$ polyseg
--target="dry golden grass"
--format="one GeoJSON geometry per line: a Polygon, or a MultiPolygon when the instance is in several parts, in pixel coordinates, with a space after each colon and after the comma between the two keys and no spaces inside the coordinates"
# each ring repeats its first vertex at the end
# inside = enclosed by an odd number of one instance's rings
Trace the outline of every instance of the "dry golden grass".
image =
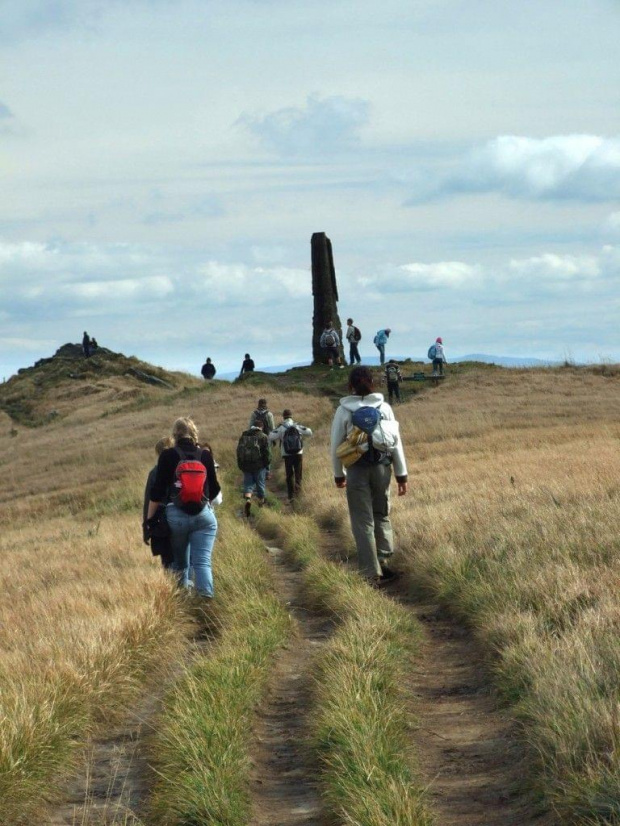
{"type": "MultiPolygon", "coordinates": [[[[0,618],[0,717],[0,824],[32,823],[33,814],[47,798],[51,799],[93,730],[119,717],[146,682],[179,659],[186,643],[188,619],[171,583],[142,541],[140,524],[144,481],[155,460],[154,444],[178,415],[191,415],[199,425],[202,440],[211,442],[222,468],[236,473],[234,454],[238,434],[245,428],[258,397],[254,388],[200,386],[171,405],[168,393],[145,389],[149,404],[116,413],[116,392],[123,396],[122,379],[109,379],[104,402],[98,393],[73,398],[73,385],[49,390],[54,403],[66,392],[72,397],[65,416],[37,430],[10,425],[0,451],[0,462],[4,483],[0,496],[0,552],[2,556],[0,618]],[[120,383],[112,396],[109,384],[120,383]]],[[[279,410],[296,399],[272,397],[273,409],[279,410]]],[[[218,547],[213,560],[217,582],[218,547]]]]}
{"type": "MultiPolygon", "coordinates": [[[[480,370],[448,379],[443,386],[397,408],[409,459],[410,491],[406,498],[393,501],[393,517],[399,550],[398,563],[406,568],[414,587],[424,586],[471,625],[493,656],[497,684],[513,704],[539,762],[541,788],[564,817],[615,823],[620,811],[620,731],[618,697],[620,693],[620,534],[620,382],[617,369],[568,369],[533,371],[480,370]]],[[[308,471],[307,501],[320,518],[344,524],[347,518],[344,497],[337,499],[326,464],[308,471]]]]}

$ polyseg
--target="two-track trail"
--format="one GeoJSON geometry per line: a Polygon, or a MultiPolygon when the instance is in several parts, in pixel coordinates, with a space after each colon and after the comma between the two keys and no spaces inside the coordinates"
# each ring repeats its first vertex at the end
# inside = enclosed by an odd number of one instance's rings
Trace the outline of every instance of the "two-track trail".
{"type": "Polygon", "coordinates": [[[287,607],[294,621],[295,635],[288,645],[279,652],[275,661],[266,697],[258,712],[252,761],[251,789],[253,801],[253,816],[250,826],[318,826],[325,822],[322,804],[317,787],[317,767],[308,747],[308,724],[312,706],[313,681],[312,674],[313,661],[317,651],[331,634],[332,622],[327,618],[307,610],[301,602],[302,574],[286,564],[280,548],[268,547],[273,569],[276,593],[287,607]]]}
{"type": "MultiPolygon", "coordinates": [[[[470,632],[437,606],[426,602],[412,594],[405,581],[399,578],[382,591],[386,599],[394,599],[413,613],[421,625],[422,643],[406,685],[417,723],[412,740],[412,749],[427,791],[429,806],[439,826],[554,826],[558,822],[544,810],[526,783],[531,771],[528,757],[517,736],[516,725],[500,702],[493,688],[481,648],[470,632]]],[[[324,552],[331,558],[340,559],[339,540],[328,532],[324,536],[324,552]]]]}

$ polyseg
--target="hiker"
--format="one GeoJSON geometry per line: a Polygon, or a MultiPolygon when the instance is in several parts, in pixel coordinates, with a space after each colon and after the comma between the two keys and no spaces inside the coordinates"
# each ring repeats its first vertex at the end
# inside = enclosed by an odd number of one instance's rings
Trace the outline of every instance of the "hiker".
{"type": "Polygon", "coordinates": [[[400,497],[407,493],[407,472],[405,456],[392,408],[385,402],[382,394],[374,392],[374,379],[370,368],[358,366],[351,371],[349,378],[350,395],[341,399],[333,419],[331,433],[331,454],[335,483],[338,488],[346,488],[347,501],[352,531],[356,542],[359,571],[374,587],[380,587],[395,576],[387,564],[393,553],[393,532],[389,516],[390,506],[390,484],[393,464],[400,497]],[[361,435],[366,442],[360,445],[354,459],[348,461],[346,470],[338,448],[355,437],[356,433],[361,435]],[[368,420],[372,421],[371,439],[372,445],[369,449],[363,428],[368,420]]]}
{"type": "Polygon", "coordinates": [[[324,329],[320,337],[319,343],[326,356],[328,364],[332,370],[334,362],[339,365],[340,369],[345,369],[341,361],[339,349],[340,345],[340,338],[333,326],[333,323],[330,319],[325,325],[324,329]]]}
{"type": "Polygon", "coordinates": [[[216,369],[210,357],[207,357],[206,360],[201,369],[201,374],[205,380],[209,380],[213,379],[216,373],[216,369]]]}
{"type": "Polygon", "coordinates": [[[361,359],[358,348],[358,344],[361,339],[361,333],[358,327],[354,326],[352,317],[347,320],[346,339],[349,343],[350,350],[349,355],[349,362],[352,367],[354,363],[361,364],[361,359]]]}
{"type": "Polygon", "coordinates": [[[385,348],[386,344],[391,332],[391,328],[384,328],[386,329],[379,330],[375,336],[373,341],[379,351],[380,357],[380,364],[383,366],[385,362],[385,348]]]}
{"type": "Polygon", "coordinates": [[[239,376],[240,379],[245,373],[253,372],[255,368],[255,364],[249,353],[246,353],[244,359],[239,376]]]}
{"type": "Polygon", "coordinates": [[[172,430],[174,446],[164,450],[159,457],[155,481],[152,487],[146,522],[147,529],[159,506],[166,505],[166,518],[170,528],[173,557],[172,569],[176,573],[180,586],[190,588],[190,565],[194,572],[194,583],[197,594],[212,599],[214,592],[211,558],[217,531],[217,521],[211,504],[219,497],[220,491],[212,452],[199,445],[197,427],[190,418],[179,418],[174,422],[172,430]]]}
{"type": "Polygon", "coordinates": [[[237,446],[237,465],[244,475],[243,482],[244,510],[245,516],[249,518],[251,514],[251,502],[253,493],[255,492],[259,506],[263,507],[265,500],[265,482],[271,459],[271,452],[268,438],[261,426],[258,422],[242,433],[237,446]]]}
{"type": "MultiPolygon", "coordinates": [[[[170,569],[173,562],[173,557],[170,539],[170,533],[165,514],[165,509],[163,505],[158,508],[154,517],[150,528],[146,525],[149,502],[152,498],[151,494],[157,471],[157,463],[148,474],[145,489],[143,511],[143,539],[146,545],[150,544],[152,556],[160,556],[161,562],[164,569],[170,569]]],[[[173,447],[174,443],[172,436],[167,436],[158,440],[155,446],[155,451],[158,459],[164,449],[173,447]]]]}
{"type": "Polygon", "coordinates": [[[87,332],[85,330],[83,334],[82,344],[82,348],[85,358],[89,358],[91,354],[91,340],[87,332]]]}
{"type": "Polygon", "coordinates": [[[442,339],[441,337],[437,337],[436,341],[429,349],[428,354],[428,358],[432,360],[433,375],[443,375],[443,365],[447,364],[442,339]]]}
{"type": "Polygon", "coordinates": [[[90,339],[90,343],[91,351],[93,352],[98,349],[98,343],[94,336],[90,339]]]}
{"type": "Polygon", "coordinates": [[[312,437],[312,430],[294,421],[290,409],[285,409],[282,414],[282,423],[270,433],[269,438],[270,442],[280,441],[281,455],[284,461],[288,496],[288,502],[292,503],[294,496],[300,493],[302,481],[303,447],[303,439],[312,437]]]}
{"type": "MultiPolygon", "coordinates": [[[[254,425],[260,426],[267,437],[275,428],[275,423],[273,414],[269,411],[267,401],[264,397],[258,400],[257,407],[253,412],[250,418],[249,425],[250,429],[254,425]]],[[[268,464],[266,475],[266,479],[271,479],[271,468],[268,464]]]]}
{"type": "Polygon", "coordinates": [[[384,375],[384,379],[387,384],[389,404],[392,404],[395,398],[399,403],[401,400],[399,385],[403,377],[399,366],[395,359],[391,358],[388,362],[385,368],[384,375]]]}

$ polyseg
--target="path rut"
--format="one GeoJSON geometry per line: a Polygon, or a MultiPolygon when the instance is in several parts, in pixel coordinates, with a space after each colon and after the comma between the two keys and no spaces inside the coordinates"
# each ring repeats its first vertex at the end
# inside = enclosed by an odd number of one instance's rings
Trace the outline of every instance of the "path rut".
{"type": "Polygon", "coordinates": [[[325,822],[322,804],[317,786],[316,762],[308,747],[308,715],[312,706],[312,665],[317,651],[331,634],[332,622],[327,618],[306,610],[301,600],[301,574],[284,563],[282,550],[270,546],[268,550],[273,567],[275,587],[279,597],[287,606],[294,620],[296,632],[294,638],[279,654],[275,663],[266,698],[258,713],[255,731],[255,746],[252,757],[251,789],[253,801],[253,816],[250,826],[319,826],[325,822]]]}

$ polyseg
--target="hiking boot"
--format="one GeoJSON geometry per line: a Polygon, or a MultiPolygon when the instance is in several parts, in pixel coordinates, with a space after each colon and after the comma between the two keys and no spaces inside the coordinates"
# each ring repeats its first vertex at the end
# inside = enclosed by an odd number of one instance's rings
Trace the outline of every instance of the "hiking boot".
{"type": "Polygon", "coordinates": [[[245,516],[249,518],[251,514],[251,502],[248,498],[245,503],[244,510],[245,516]]]}
{"type": "Polygon", "coordinates": [[[265,499],[259,499],[258,501],[257,499],[258,505],[261,509],[265,504],[265,499]]]}
{"type": "Polygon", "coordinates": [[[381,581],[385,582],[385,583],[393,581],[399,578],[400,574],[392,569],[387,567],[382,567],[381,581]]]}

